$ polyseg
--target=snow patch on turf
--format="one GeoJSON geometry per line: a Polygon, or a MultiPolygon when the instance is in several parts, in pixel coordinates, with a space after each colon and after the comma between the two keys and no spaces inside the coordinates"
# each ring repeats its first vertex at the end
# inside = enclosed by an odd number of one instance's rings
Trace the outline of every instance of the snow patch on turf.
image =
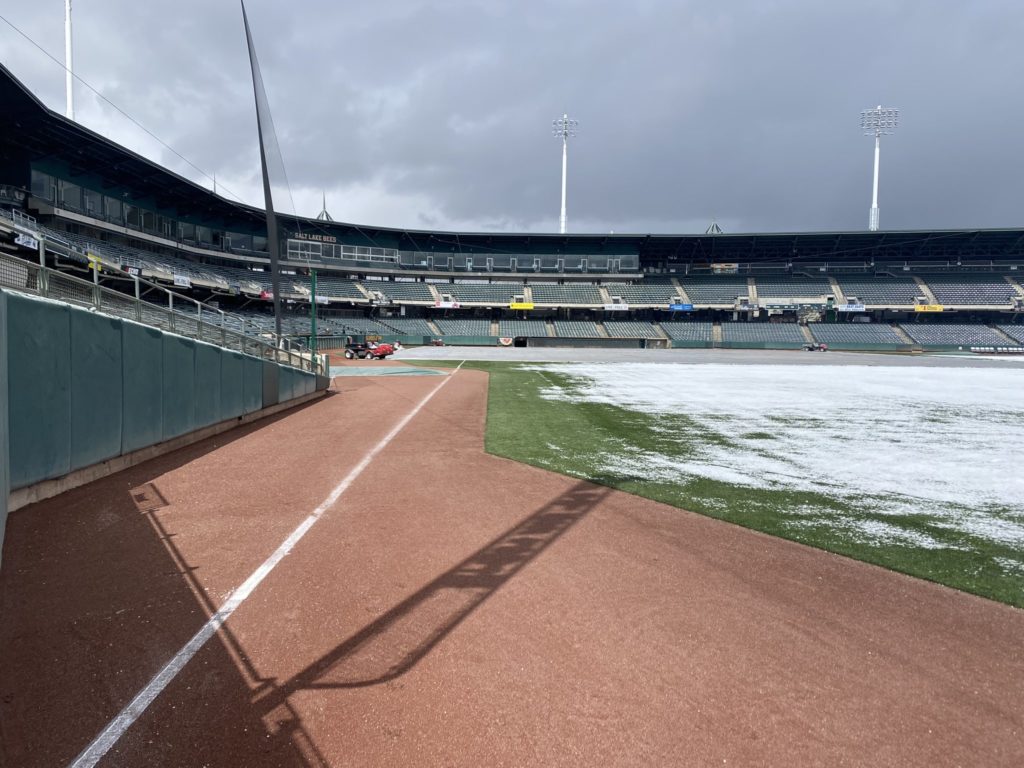
{"type": "Polygon", "coordinates": [[[665,419],[653,426],[660,439],[678,433],[681,455],[668,455],[640,445],[591,457],[598,471],[680,483],[703,477],[742,487],[814,492],[851,511],[844,516],[831,509],[784,510],[810,526],[815,516],[831,515],[836,524],[869,541],[898,541],[929,548],[950,546],[921,532],[876,519],[880,515],[917,518],[935,526],[1010,545],[1024,545],[1024,480],[1021,429],[1024,425],[1024,376],[1017,370],[859,366],[749,366],[623,363],[619,364],[550,364],[542,369],[568,377],[568,384],[546,386],[540,394],[550,400],[607,404],[665,419]],[[671,420],[682,415],[695,427],[679,430],[671,420]]]}

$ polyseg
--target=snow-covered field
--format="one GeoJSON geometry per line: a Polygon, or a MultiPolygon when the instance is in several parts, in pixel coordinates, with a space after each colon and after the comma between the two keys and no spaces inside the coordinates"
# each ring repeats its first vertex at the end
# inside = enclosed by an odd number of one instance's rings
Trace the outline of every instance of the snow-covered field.
{"type": "Polygon", "coordinates": [[[782,510],[791,526],[827,524],[860,541],[930,548],[951,547],[928,533],[929,527],[960,532],[970,538],[998,542],[1022,553],[1020,559],[1006,559],[1005,569],[1024,572],[1024,371],[996,367],[980,369],[855,366],[624,364],[549,364],[535,369],[571,377],[566,387],[560,377],[548,377],[541,395],[547,399],[608,404],[653,416],[653,429],[673,433],[684,416],[698,436],[679,434],[681,452],[657,452],[644,445],[629,445],[588,458],[597,471],[638,472],[657,480],[685,482],[694,478],[709,478],[744,488],[808,491],[829,502],[782,510]]]}

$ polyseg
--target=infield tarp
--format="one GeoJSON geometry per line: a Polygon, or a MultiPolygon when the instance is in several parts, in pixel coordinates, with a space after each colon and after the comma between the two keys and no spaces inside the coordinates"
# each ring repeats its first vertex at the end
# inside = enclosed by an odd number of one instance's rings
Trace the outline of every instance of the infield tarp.
{"type": "Polygon", "coordinates": [[[122,443],[122,322],[118,319],[74,307],[70,309],[71,427],[70,470],[73,471],[119,455],[122,443]]]}
{"type": "Polygon", "coordinates": [[[67,474],[70,468],[71,420],[70,306],[14,293],[7,293],[8,406],[10,453],[10,488],[17,488],[67,474]]]}
{"type": "Polygon", "coordinates": [[[122,371],[123,391],[123,424],[121,452],[127,453],[161,442],[163,434],[163,333],[158,329],[125,321],[122,326],[122,342],[124,366],[122,371]]]}

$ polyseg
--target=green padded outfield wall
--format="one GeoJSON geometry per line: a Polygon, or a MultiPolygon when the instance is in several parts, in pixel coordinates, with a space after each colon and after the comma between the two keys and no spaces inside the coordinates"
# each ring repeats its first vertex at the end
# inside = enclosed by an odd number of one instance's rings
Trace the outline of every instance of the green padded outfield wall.
{"type": "Polygon", "coordinates": [[[244,356],[239,353],[225,350],[221,352],[220,361],[221,366],[220,405],[221,419],[227,419],[241,417],[245,413],[244,390],[244,356]]]}
{"type": "Polygon", "coordinates": [[[279,389],[280,383],[280,367],[275,363],[268,361],[262,361],[262,407],[265,408],[278,404],[280,401],[279,389]]]}
{"type": "MultiPolygon", "coordinates": [[[[264,379],[270,382],[271,405],[314,391],[316,376],[273,363],[77,307],[0,289],[0,396],[7,394],[0,402],[0,450],[7,444],[6,454],[0,453],[0,493],[6,506],[7,495],[1,487],[22,488],[221,422],[261,410],[264,400],[264,379]]],[[[4,508],[0,506],[0,535],[4,508]]]]}
{"type": "Polygon", "coordinates": [[[64,304],[14,293],[7,293],[8,407],[10,454],[10,486],[16,488],[67,474],[71,468],[71,377],[70,354],[70,307],[64,304]]]}
{"type": "Polygon", "coordinates": [[[70,312],[71,432],[70,466],[72,471],[120,455],[122,445],[122,353],[122,321],[108,316],[75,310],[70,312]]]}
{"type": "Polygon", "coordinates": [[[8,472],[9,466],[9,441],[7,397],[7,384],[8,380],[7,369],[7,294],[0,290],[0,567],[2,567],[2,556],[5,526],[8,512],[9,484],[8,472]]]}
{"type": "Polygon", "coordinates": [[[195,347],[195,428],[201,428],[221,421],[221,398],[222,378],[221,349],[202,342],[196,342],[195,347]]]}
{"type": "Polygon", "coordinates": [[[163,358],[162,333],[159,329],[130,322],[124,322],[122,328],[123,359],[124,363],[122,374],[123,386],[122,453],[128,453],[162,441],[163,425],[163,358]]]}
{"type": "Polygon", "coordinates": [[[162,439],[167,440],[192,431],[196,428],[195,407],[195,341],[170,334],[165,334],[162,339],[163,349],[162,416],[163,430],[162,439]]]}

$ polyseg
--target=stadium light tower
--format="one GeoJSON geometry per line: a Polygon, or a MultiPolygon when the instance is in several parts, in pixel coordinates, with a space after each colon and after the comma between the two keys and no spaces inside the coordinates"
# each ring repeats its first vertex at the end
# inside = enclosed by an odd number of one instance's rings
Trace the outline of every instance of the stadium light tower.
{"type": "Polygon", "coordinates": [[[560,225],[560,233],[565,234],[567,226],[566,199],[567,165],[567,146],[569,137],[575,137],[579,121],[569,119],[567,114],[563,114],[563,118],[552,121],[552,132],[555,137],[560,137],[563,143],[562,166],[561,202],[560,225]]]}
{"type": "Polygon", "coordinates": [[[884,108],[880,105],[873,109],[863,110],[861,114],[861,126],[866,136],[874,136],[875,140],[872,206],[869,215],[869,231],[877,231],[879,227],[878,189],[880,148],[880,136],[893,134],[898,124],[899,109],[884,108]]]}
{"type": "Polygon", "coordinates": [[[65,58],[66,80],[66,115],[68,119],[74,120],[73,87],[72,31],[71,8],[72,0],[65,0],[65,58]]]}

